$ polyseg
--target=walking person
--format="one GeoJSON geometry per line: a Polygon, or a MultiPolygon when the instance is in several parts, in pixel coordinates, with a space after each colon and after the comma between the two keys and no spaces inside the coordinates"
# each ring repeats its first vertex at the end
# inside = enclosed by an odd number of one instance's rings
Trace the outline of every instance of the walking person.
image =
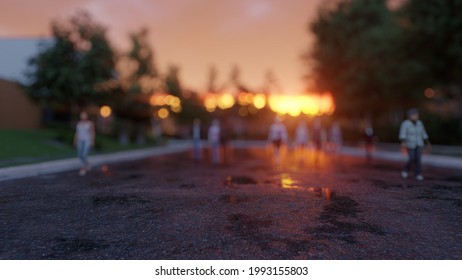
{"type": "Polygon", "coordinates": [[[77,148],[77,154],[82,163],[82,166],[79,172],[81,176],[85,175],[90,169],[90,165],[88,161],[88,155],[91,147],[93,147],[95,142],[95,132],[93,123],[88,119],[88,114],[85,112],[80,112],[80,120],[76,126],[76,130],[74,138],[74,144],[77,148]]]}
{"type": "Polygon", "coordinates": [[[279,116],[278,115],[275,119],[274,123],[270,126],[268,137],[268,141],[273,144],[273,151],[275,163],[279,165],[281,162],[281,148],[283,144],[286,144],[288,139],[286,127],[285,126],[282,122],[279,116]]]}
{"type": "Polygon", "coordinates": [[[305,158],[306,152],[309,142],[309,133],[306,121],[302,120],[298,125],[296,129],[295,136],[295,142],[297,155],[299,158],[301,162],[303,162],[305,158]]]}
{"type": "Polygon", "coordinates": [[[212,164],[218,164],[220,161],[220,149],[221,131],[219,121],[216,119],[214,119],[208,131],[208,141],[211,149],[212,159],[212,164]]]}
{"type": "Polygon", "coordinates": [[[201,132],[201,123],[200,119],[196,118],[193,122],[192,132],[193,144],[193,156],[194,160],[198,161],[202,160],[202,151],[201,132]]]}
{"type": "Polygon", "coordinates": [[[424,178],[421,173],[421,160],[424,144],[430,149],[430,144],[428,135],[423,124],[419,119],[419,114],[417,109],[410,109],[407,114],[408,118],[402,122],[399,133],[399,137],[403,149],[407,150],[408,159],[401,174],[403,178],[407,178],[410,170],[413,165],[414,167],[414,173],[416,180],[422,181],[424,178]]]}
{"type": "Polygon", "coordinates": [[[321,121],[319,117],[316,117],[314,120],[312,132],[312,139],[314,143],[315,147],[317,151],[321,151],[323,147],[323,143],[325,139],[325,132],[322,126],[322,125],[321,121]]]}
{"type": "Polygon", "coordinates": [[[332,147],[332,152],[337,153],[339,153],[341,150],[343,143],[342,133],[341,128],[338,122],[334,122],[331,127],[329,132],[329,136],[332,147]]]}
{"type": "Polygon", "coordinates": [[[363,132],[364,139],[365,143],[366,159],[369,164],[372,160],[372,153],[374,149],[374,141],[375,137],[374,134],[374,130],[370,122],[367,122],[363,132]]]}

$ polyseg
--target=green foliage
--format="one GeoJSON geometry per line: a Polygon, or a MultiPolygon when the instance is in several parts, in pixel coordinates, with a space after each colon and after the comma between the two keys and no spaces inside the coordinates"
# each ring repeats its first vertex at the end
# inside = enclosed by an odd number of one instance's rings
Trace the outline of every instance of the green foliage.
{"type": "Polygon", "coordinates": [[[336,103],[336,114],[341,115],[371,116],[375,117],[383,112],[416,103],[418,94],[423,86],[418,84],[423,72],[423,66],[417,61],[412,59],[403,42],[404,34],[397,21],[395,15],[386,7],[386,1],[357,0],[353,1],[342,1],[333,9],[327,9],[321,10],[317,21],[311,24],[311,30],[316,37],[315,47],[307,56],[308,62],[314,66],[313,77],[317,84],[317,91],[330,91],[334,96],[336,103]]]}
{"type": "Polygon", "coordinates": [[[171,65],[168,70],[167,74],[165,78],[165,88],[166,92],[170,94],[178,97],[182,97],[182,89],[179,77],[179,69],[177,66],[171,65]]]}
{"type": "MultiPolygon", "coordinates": [[[[436,132],[435,141],[441,143],[460,143],[462,127],[462,36],[462,0],[407,0],[396,10],[389,10],[386,0],[342,0],[320,10],[318,19],[310,25],[310,30],[315,36],[315,46],[305,57],[307,63],[312,70],[311,78],[316,82],[316,91],[331,91],[335,99],[337,116],[360,118],[371,118],[373,122],[378,121],[383,131],[393,131],[398,124],[394,118],[391,122],[389,116],[404,116],[405,110],[411,107],[420,107],[431,131],[436,132]],[[441,108],[449,103],[459,104],[457,109],[442,114],[430,108],[441,108]],[[436,94],[427,98],[423,94],[426,88],[432,88],[436,94]],[[449,121],[445,115],[450,115],[451,121],[449,121]]],[[[392,139],[385,133],[382,138],[392,139]]]]}
{"type": "Polygon", "coordinates": [[[154,57],[152,49],[148,41],[148,30],[144,28],[139,31],[130,35],[132,45],[130,51],[119,59],[118,66],[120,74],[120,87],[117,92],[112,101],[112,105],[115,111],[116,115],[122,118],[138,121],[148,121],[152,115],[152,111],[147,98],[156,90],[158,81],[158,74],[154,62],[154,57]]]}
{"type": "Polygon", "coordinates": [[[434,85],[443,87],[454,84],[459,88],[457,93],[462,95],[462,0],[429,0],[423,1],[413,0],[409,0],[402,10],[402,16],[405,23],[404,27],[407,33],[407,43],[413,50],[413,55],[425,64],[429,73],[429,82],[434,85]]]}
{"type": "Polygon", "coordinates": [[[52,22],[53,43],[49,44],[44,44],[38,56],[30,58],[28,76],[31,82],[28,90],[32,98],[42,103],[49,104],[85,105],[91,103],[103,103],[111,92],[115,84],[114,77],[115,55],[107,39],[105,28],[93,21],[89,14],[81,12],[64,22],[52,22]]]}
{"type": "MultiPolygon", "coordinates": [[[[65,158],[76,157],[76,152],[73,143],[74,131],[67,126],[55,125],[51,128],[44,130],[28,130],[0,129],[0,137],[2,145],[0,145],[0,167],[46,161],[65,158]]],[[[136,144],[126,145],[121,145],[112,137],[106,135],[96,134],[95,145],[91,153],[107,153],[144,147],[136,144]]],[[[151,140],[146,143],[145,147],[150,147],[154,144],[159,145],[163,143],[159,142],[155,142],[151,140]]]]}
{"type": "Polygon", "coordinates": [[[184,97],[180,99],[181,103],[182,111],[174,115],[180,124],[191,125],[192,121],[196,118],[198,118],[204,121],[210,119],[210,114],[206,111],[198,94],[194,92],[190,92],[187,98],[184,97]]]}

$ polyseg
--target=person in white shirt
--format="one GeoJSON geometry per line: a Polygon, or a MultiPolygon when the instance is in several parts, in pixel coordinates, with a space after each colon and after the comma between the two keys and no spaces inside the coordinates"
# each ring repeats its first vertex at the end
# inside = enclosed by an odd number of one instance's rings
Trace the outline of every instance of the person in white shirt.
{"type": "Polygon", "coordinates": [[[77,148],[77,154],[80,159],[82,163],[82,167],[79,172],[81,176],[85,175],[90,169],[90,165],[88,161],[88,155],[91,147],[94,146],[95,140],[95,135],[94,126],[92,122],[88,118],[88,114],[85,112],[80,112],[80,120],[76,126],[76,130],[74,138],[74,144],[77,148]]]}
{"type": "Polygon", "coordinates": [[[399,133],[399,137],[403,149],[407,150],[408,159],[401,174],[403,178],[407,178],[412,165],[414,165],[414,174],[416,179],[420,181],[424,179],[421,173],[421,162],[422,152],[425,144],[430,149],[430,144],[428,135],[423,124],[419,119],[419,112],[415,109],[410,109],[408,112],[408,119],[402,122],[399,133]]]}
{"type": "Polygon", "coordinates": [[[282,122],[279,116],[278,115],[275,119],[274,123],[270,126],[268,137],[268,142],[272,143],[276,163],[279,164],[280,162],[280,150],[282,145],[287,143],[288,139],[287,131],[285,126],[282,122]]]}
{"type": "Polygon", "coordinates": [[[208,141],[211,148],[212,158],[212,164],[218,164],[220,161],[220,139],[221,131],[219,121],[216,119],[214,119],[208,131],[208,141]]]}
{"type": "Polygon", "coordinates": [[[296,129],[295,136],[295,144],[297,148],[297,156],[299,157],[300,161],[303,161],[305,157],[307,146],[308,148],[309,140],[309,132],[306,121],[302,120],[303,121],[300,121],[296,129]]]}

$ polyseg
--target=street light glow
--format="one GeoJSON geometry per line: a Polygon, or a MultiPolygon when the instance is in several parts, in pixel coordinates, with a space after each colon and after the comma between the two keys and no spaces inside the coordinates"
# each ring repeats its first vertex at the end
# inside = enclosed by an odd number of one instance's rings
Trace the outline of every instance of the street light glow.
{"type": "Polygon", "coordinates": [[[264,108],[266,105],[266,98],[264,94],[258,94],[253,97],[253,104],[255,108],[260,109],[264,108]]]}
{"type": "Polygon", "coordinates": [[[163,108],[161,108],[158,112],[158,116],[160,119],[164,119],[168,117],[169,115],[169,111],[167,109],[163,108]]]}
{"type": "Polygon", "coordinates": [[[112,109],[108,106],[105,105],[100,108],[100,115],[104,118],[105,118],[109,117],[112,113],[112,109]]]}
{"type": "Polygon", "coordinates": [[[235,102],[234,98],[231,94],[227,93],[221,95],[218,100],[218,107],[223,110],[226,109],[228,109],[234,106],[235,102]]]}

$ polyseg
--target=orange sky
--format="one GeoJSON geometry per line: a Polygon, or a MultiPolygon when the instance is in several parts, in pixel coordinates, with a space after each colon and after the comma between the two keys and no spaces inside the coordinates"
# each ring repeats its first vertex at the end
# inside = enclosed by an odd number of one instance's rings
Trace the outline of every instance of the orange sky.
{"type": "Polygon", "coordinates": [[[302,79],[305,69],[299,57],[310,45],[310,37],[307,30],[308,23],[315,18],[317,9],[323,0],[38,0],[1,0],[0,21],[0,37],[14,37],[48,35],[50,20],[57,18],[64,18],[79,9],[85,9],[91,13],[95,19],[108,27],[110,37],[120,50],[127,47],[127,34],[144,26],[150,28],[150,36],[157,60],[157,67],[164,72],[168,64],[175,64],[181,66],[181,78],[185,86],[198,90],[204,90],[206,86],[208,68],[212,64],[217,66],[219,73],[219,82],[225,82],[233,65],[240,66],[243,83],[252,88],[260,88],[263,82],[265,72],[270,69],[274,72],[284,91],[289,93],[302,91],[305,87],[302,79]]]}

